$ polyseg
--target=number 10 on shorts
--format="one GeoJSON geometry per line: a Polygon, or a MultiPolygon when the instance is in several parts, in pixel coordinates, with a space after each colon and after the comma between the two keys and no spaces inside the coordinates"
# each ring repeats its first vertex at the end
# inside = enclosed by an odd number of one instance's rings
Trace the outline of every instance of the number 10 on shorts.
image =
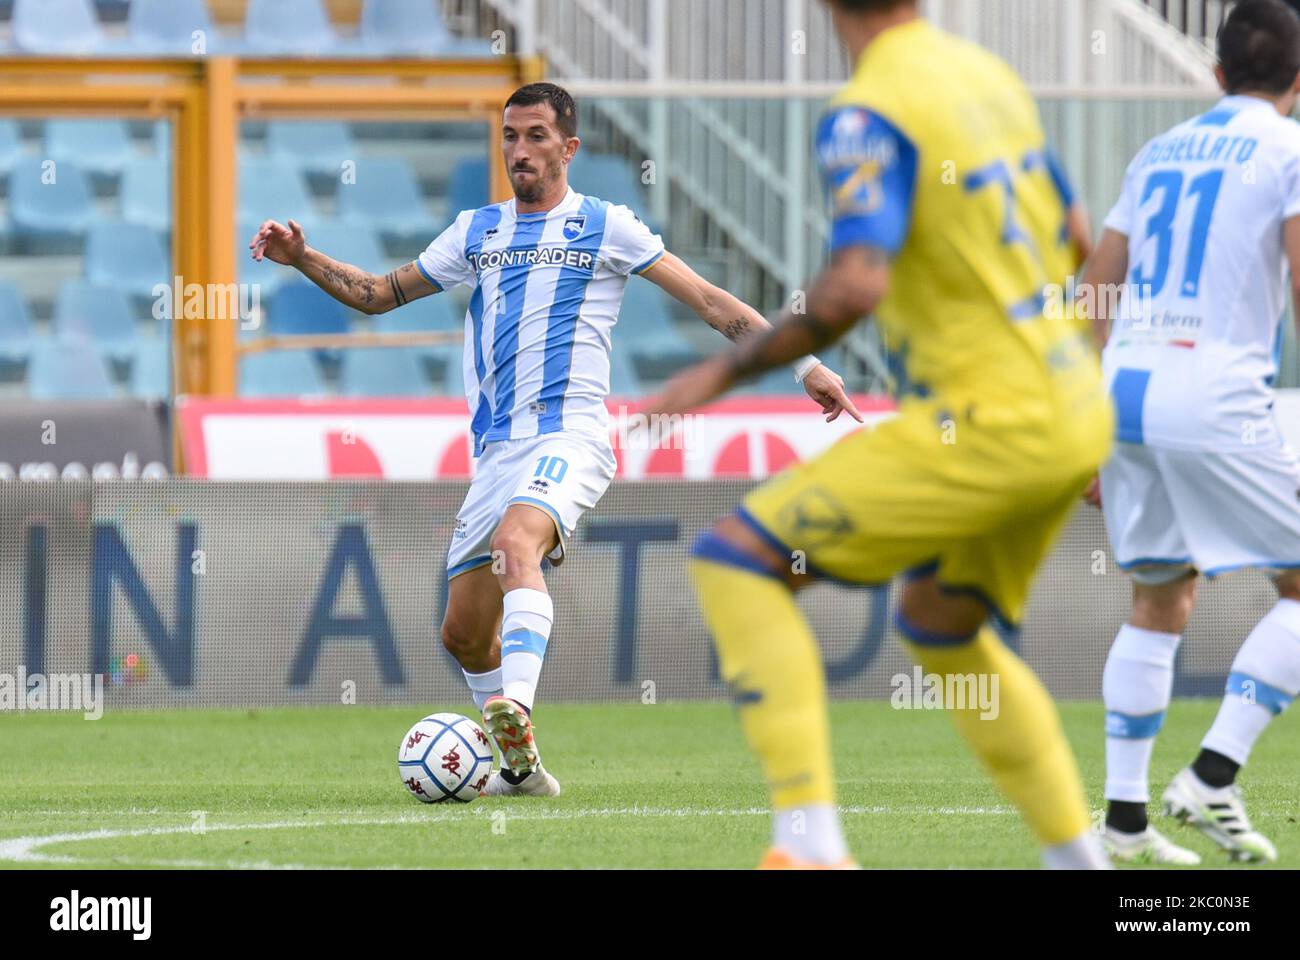
{"type": "Polygon", "coordinates": [[[567,461],[558,457],[540,457],[533,477],[543,477],[557,483],[561,483],[568,469],[567,461]]]}

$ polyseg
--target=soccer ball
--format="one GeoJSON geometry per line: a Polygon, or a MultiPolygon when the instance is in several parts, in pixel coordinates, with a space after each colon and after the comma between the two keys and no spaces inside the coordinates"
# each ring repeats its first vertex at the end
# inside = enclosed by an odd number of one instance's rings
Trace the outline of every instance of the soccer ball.
{"type": "Polygon", "coordinates": [[[422,718],[407,733],[399,745],[398,756],[399,775],[411,795],[425,803],[459,802],[468,803],[475,799],[486,785],[491,774],[493,758],[490,740],[479,724],[467,717],[452,713],[439,713],[422,718]]]}

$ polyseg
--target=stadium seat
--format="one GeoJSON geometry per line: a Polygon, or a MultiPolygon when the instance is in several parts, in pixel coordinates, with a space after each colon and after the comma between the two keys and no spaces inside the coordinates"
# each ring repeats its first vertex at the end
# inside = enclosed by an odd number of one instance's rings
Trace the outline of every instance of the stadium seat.
{"type": "Polygon", "coordinates": [[[128,17],[128,37],[126,48],[129,52],[146,54],[196,55],[213,52],[221,46],[219,35],[215,29],[205,0],[132,0],[128,17]],[[202,31],[203,48],[195,50],[196,31],[202,31]]]}
{"type": "Polygon", "coordinates": [[[321,121],[275,121],[267,125],[267,147],[269,156],[292,163],[298,170],[311,175],[336,178],[341,176],[343,163],[357,158],[357,151],[348,126],[344,122],[321,121]]]}
{"type": "Polygon", "coordinates": [[[31,323],[26,302],[18,288],[11,283],[0,281],[0,363],[11,365],[26,364],[31,353],[33,342],[31,323]]]}
{"type": "Polygon", "coordinates": [[[107,399],[113,397],[115,392],[101,353],[93,343],[87,341],[48,340],[37,342],[33,348],[28,374],[28,395],[36,400],[75,399],[107,399]]]}
{"type": "Polygon", "coordinates": [[[139,342],[132,362],[130,383],[132,396],[151,399],[161,398],[168,399],[172,392],[170,344],[166,338],[151,338],[139,342]]]}
{"type": "Polygon", "coordinates": [[[466,157],[457,162],[452,171],[448,186],[448,219],[454,219],[461,211],[478,209],[487,205],[490,200],[489,164],[486,157],[466,157]]]}
{"type": "Polygon", "coordinates": [[[5,176],[13,170],[23,155],[24,151],[21,137],[17,122],[11,119],[5,118],[0,120],[0,176],[5,176]]]}
{"type": "Polygon", "coordinates": [[[125,122],[114,119],[81,119],[59,120],[49,120],[45,126],[44,143],[45,155],[59,164],[74,163],[83,172],[99,180],[114,180],[120,176],[125,166],[136,155],[125,122]]]}
{"type": "Polygon", "coordinates": [[[248,355],[240,360],[240,395],[247,397],[289,397],[316,396],[326,393],[321,373],[308,352],[277,350],[248,355]]]}
{"type": "Polygon", "coordinates": [[[634,277],[628,281],[618,321],[612,335],[615,348],[630,349],[636,357],[657,360],[681,357],[697,357],[698,353],[680,332],[672,319],[667,296],[660,287],[642,278],[634,277]]]}
{"type": "Polygon", "coordinates": [[[144,225],[118,222],[97,222],[91,228],[87,238],[85,276],[92,284],[111,288],[129,296],[141,299],[153,299],[155,285],[170,282],[169,258],[155,232],[144,225]]]}
{"type": "Polygon", "coordinates": [[[316,249],[341,262],[351,264],[369,272],[384,275],[391,269],[374,232],[364,227],[344,225],[336,221],[328,221],[315,227],[307,236],[307,242],[316,249]]]}
{"type": "Polygon", "coordinates": [[[123,219],[127,222],[141,224],[163,234],[170,232],[172,214],[170,164],[166,159],[145,156],[131,159],[124,170],[120,195],[123,219]]]}
{"type": "Polygon", "coordinates": [[[413,351],[397,348],[374,347],[349,350],[342,355],[340,377],[340,388],[343,395],[351,397],[427,396],[432,390],[424,375],[421,360],[413,351]]]}
{"type": "Polygon", "coordinates": [[[277,335],[323,334],[341,334],[349,332],[350,323],[347,308],[310,282],[300,281],[285,284],[278,289],[269,305],[269,330],[277,335]]]}
{"type": "Polygon", "coordinates": [[[621,156],[594,154],[580,149],[570,164],[568,175],[570,185],[579,193],[596,197],[615,204],[626,205],[646,222],[646,203],[639,177],[634,167],[621,156]]]}
{"type": "Polygon", "coordinates": [[[340,183],[338,190],[338,208],[341,219],[349,224],[369,227],[379,232],[386,242],[418,241],[422,249],[440,232],[440,227],[429,214],[415,177],[409,165],[404,160],[388,158],[366,158],[358,162],[355,183],[340,183]]]}
{"type": "Polygon", "coordinates": [[[391,333],[426,332],[430,331],[459,332],[463,329],[463,315],[449,296],[444,294],[422,298],[375,317],[375,331],[391,333]]]}
{"type": "Polygon", "coordinates": [[[71,55],[96,52],[104,43],[103,34],[89,0],[15,0],[12,19],[13,40],[18,49],[28,53],[71,55]]]}
{"type": "Polygon", "coordinates": [[[255,221],[259,224],[268,219],[274,219],[282,223],[292,218],[308,230],[316,226],[319,220],[302,177],[292,163],[280,158],[241,154],[239,161],[239,187],[238,216],[241,221],[255,221]]]}
{"type": "Polygon", "coordinates": [[[137,333],[135,319],[131,306],[125,295],[118,290],[96,286],[85,280],[75,279],[64,282],[60,287],[54,308],[53,323],[56,336],[65,340],[87,341],[93,343],[107,356],[114,360],[125,362],[135,354],[137,333]]]}
{"type": "Polygon", "coordinates": [[[362,46],[371,52],[392,55],[400,54],[422,56],[429,56],[443,53],[453,45],[453,38],[444,23],[436,0],[365,0],[360,23],[360,35],[362,46]]]}
{"type": "Polygon", "coordinates": [[[442,371],[442,395],[461,398],[465,397],[464,366],[464,349],[462,345],[446,345],[429,348],[427,355],[442,371]]]}
{"type": "Polygon", "coordinates": [[[260,54],[289,55],[317,55],[332,52],[336,46],[337,39],[327,12],[320,0],[249,0],[246,14],[244,38],[245,46],[249,52],[260,54]]]}
{"type": "Polygon", "coordinates": [[[94,213],[88,184],[84,175],[75,164],[68,162],[47,167],[48,162],[38,157],[24,157],[17,162],[9,177],[9,196],[10,216],[15,235],[28,248],[69,241],[80,243],[91,223],[94,213]]]}

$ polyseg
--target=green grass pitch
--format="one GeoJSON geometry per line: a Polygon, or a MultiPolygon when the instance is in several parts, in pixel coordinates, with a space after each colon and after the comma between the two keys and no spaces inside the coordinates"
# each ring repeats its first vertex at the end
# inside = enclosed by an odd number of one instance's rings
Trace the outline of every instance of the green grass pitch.
{"type": "MultiPolygon", "coordinates": [[[[5,714],[0,722],[0,867],[505,867],[742,868],[754,865],[765,848],[769,822],[756,763],[746,751],[729,705],[680,703],[653,705],[541,705],[537,714],[539,745],[565,791],[559,799],[493,798],[462,805],[421,805],[405,793],[396,773],[397,741],[421,714],[418,709],[353,707],[232,711],[119,712],[90,723],[78,715],[5,714]]],[[[887,702],[840,702],[832,706],[840,803],[852,851],[868,867],[1034,867],[1038,854],[1026,829],[970,758],[942,712],[892,710],[887,702]]],[[[1263,738],[1241,780],[1255,825],[1277,843],[1283,868],[1300,865],[1295,776],[1300,766],[1300,743],[1284,717],[1263,738]]],[[[1218,706],[1215,700],[1175,702],[1156,750],[1152,787],[1157,791],[1193,755],[1218,706]]],[[[1099,810],[1103,770],[1102,709],[1098,703],[1064,703],[1061,712],[1085,774],[1090,803],[1099,810]]],[[[1208,867],[1226,866],[1226,860],[1202,835],[1157,817],[1176,840],[1201,852],[1208,867]]]]}

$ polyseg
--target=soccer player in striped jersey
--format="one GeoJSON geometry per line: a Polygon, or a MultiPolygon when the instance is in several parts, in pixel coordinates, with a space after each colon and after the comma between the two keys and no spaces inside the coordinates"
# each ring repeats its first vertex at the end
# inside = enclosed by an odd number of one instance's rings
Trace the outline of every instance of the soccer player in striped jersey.
{"type": "MultiPolygon", "coordinates": [[[[463,213],[415,260],[383,278],[337,261],[308,246],[299,225],[266,222],[249,243],[254,255],[294,266],[338,301],[374,315],[461,284],[473,288],[465,323],[464,377],[470,408],[477,469],[455,526],[447,563],[450,584],[441,640],[458,661],[487,728],[501,751],[502,767],[487,784],[487,794],[558,795],[559,783],[542,767],[530,716],[555,613],[540,567],[544,558],[560,564],[580,516],[596,504],[616,472],[605,400],[609,392],[611,338],[629,276],[650,279],[731,340],[742,340],[769,326],[758,312],[697,275],[627,208],[577,193],[567,184],[568,165],[579,148],[577,107],[565,89],[540,82],[518,89],[507,102],[503,119],[503,157],[515,198],[463,213]]],[[[861,421],[838,376],[809,355],[794,363],[795,376],[830,421],[846,412],[861,421]]]]}
{"type": "Polygon", "coordinates": [[[1300,691],[1300,463],[1281,435],[1272,412],[1290,267],[1291,294],[1300,299],[1300,125],[1290,118],[1300,92],[1300,16],[1279,0],[1242,0],[1220,29],[1218,78],[1227,95],[1214,108],[1154,138],[1135,156],[1082,285],[1104,348],[1104,371],[1119,414],[1119,445],[1100,475],[1101,506],[1117,563],[1133,580],[1132,613],[1113,641],[1101,682],[1106,711],[1106,842],[1116,860],[1195,865],[1200,855],[1169,840],[1148,824],[1149,762],[1172,695],[1176,654],[1195,601],[1198,572],[1213,576],[1249,566],[1271,573],[1280,596],[1275,606],[1250,632],[1232,662],[1220,711],[1192,764],[1176,775],[1162,796],[1165,810],[1197,827],[1237,860],[1275,861],[1276,849],[1249,821],[1236,777],[1263,731],[1300,691]],[[1123,291],[1117,306],[1104,292],[1123,291]]]}

